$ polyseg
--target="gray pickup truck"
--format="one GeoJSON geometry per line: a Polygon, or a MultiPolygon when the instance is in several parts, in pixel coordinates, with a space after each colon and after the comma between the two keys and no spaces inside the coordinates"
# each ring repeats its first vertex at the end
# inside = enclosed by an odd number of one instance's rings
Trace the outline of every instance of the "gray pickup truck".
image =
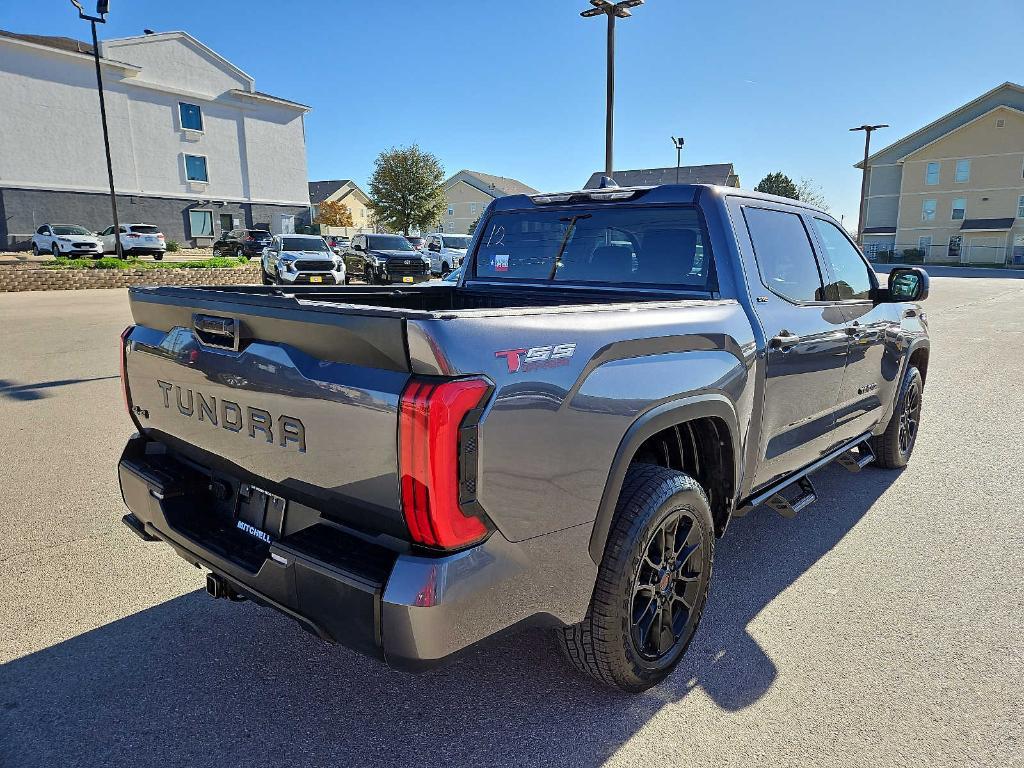
{"type": "Polygon", "coordinates": [[[791,517],[815,499],[809,474],[835,459],[848,468],[905,466],[915,445],[929,357],[926,317],[916,302],[928,296],[929,277],[919,268],[894,269],[883,285],[844,230],[824,212],[794,201],[725,187],[666,185],[499,198],[485,211],[458,283],[404,287],[138,287],[129,293],[134,322],[122,335],[124,398],[135,428],[118,466],[128,525],[144,540],[164,540],[189,562],[208,570],[207,589],[215,598],[250,599],[282,611],[319,636],[404,667],[426,666],[505,630],[532,624],[552,627],[571,663],[609,685],[635,692],[656,684],[676,666],[695,632],[707,599],[715,543],[735,517],[763,504],[791,517]]]}

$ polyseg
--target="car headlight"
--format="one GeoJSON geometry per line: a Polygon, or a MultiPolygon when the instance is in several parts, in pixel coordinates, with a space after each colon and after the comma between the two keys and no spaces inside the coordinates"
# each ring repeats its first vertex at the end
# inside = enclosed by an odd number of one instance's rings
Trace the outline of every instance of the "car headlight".
{"type": "Polygon", "coordinates": [[[295,262],[295,257],[291,256],[281,256],[278,260],[278,266],[287,269],[291,269],[295,262]]]}
{"type": "Polygon", "coordinates": [[[422,260],[425,264],[429,266],[430,262],[430,258],[427,256],[421,256],[422,260]]]}
{"type": "Polygon", "coordinates": [[[375,267],[379,267],[384,262],[376,256],[368,255],[368,260],[371,265],[375,267]]]}
{"type": "Polygon", "coordinates": [[[344,261],[340,258],[334,258],[333,261],[334,267],[334,271],[344,271],[344,261]]]}
{"type": "Polygon", "coordinates": [[[63,237],[57,237],[56,239],[61,242],[64,243],[70,243],[73,241],[69,238],[63,237]]]}

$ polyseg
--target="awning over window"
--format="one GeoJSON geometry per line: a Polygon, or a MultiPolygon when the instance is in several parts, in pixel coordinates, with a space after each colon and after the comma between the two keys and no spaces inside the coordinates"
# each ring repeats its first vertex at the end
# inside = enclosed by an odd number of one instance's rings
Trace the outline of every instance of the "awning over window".
{"type": "Polygon", "coordinates": [[[863,230],[865,235],[888,235],[896,233],[896,226],[875,226],[873,227],[867,227],[863,230]]]}
{"type": "Polygon", "coordinates": [[[1015,220],[1012,216],[1008,218],[970,219],[964,219],[961,228],[962,231],[1005,231],[1010,229],[1013,225],[1015,220]]]}

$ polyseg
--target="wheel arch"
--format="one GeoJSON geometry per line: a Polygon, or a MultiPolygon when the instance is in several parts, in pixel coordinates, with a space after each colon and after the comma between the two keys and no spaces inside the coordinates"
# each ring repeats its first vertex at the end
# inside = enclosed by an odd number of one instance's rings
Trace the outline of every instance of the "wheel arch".
{"type": "MultiPolygon", "coordinates": [[[[674,400],[660,405],[642,414],[627,430],[616,451],[594,523],[589,546],[591,558],[597,563],[601,562],[627,469],[650,449],[651,441],[664,434],[679,433],[684,427],[696,451],[717,442],[717,454],[713,461],[707,462],[698,471],[703,477],[695,477],[710,497],[717,535],[723,534],[733,508],[740,478],[739,462],[742,452],[739,437],[738,419],[732,403],[724,395],[709,393],[674,400]],[[707,486],[719,473],[726,486],[720,493],[710,492],[707,486]],[[695,439],[703,444],[699,447],[695,439]]],[[[650,462],[672,467],[672,458],[650,462]]]]}

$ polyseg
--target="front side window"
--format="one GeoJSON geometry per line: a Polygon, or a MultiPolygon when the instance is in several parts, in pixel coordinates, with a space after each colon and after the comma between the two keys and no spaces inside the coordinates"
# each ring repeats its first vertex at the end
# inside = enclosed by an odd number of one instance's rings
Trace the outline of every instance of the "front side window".
{"type": "Polygon", "coordinates": [[[936,215],[937,201],[933,199],[923,200],[921,219],[923,221],[933,221],[936,215]]]}
{"type": "Polygon", "coordinates": [[[186,180],[190,181],[208,183],[207,161],[205,157],[194,155],[185,155],[186,180]]]}
{"type": "MultiPolygon", "coordinates": [[[[189,215],[190,230],[192,238],[201,237],[213,237],[213,215],[211,211],[204,211],[190,210],[189,215]]],[[[134,231],[138,231],[137,227],[134,231]]]]}
{"type": "Polygon", "coordinates": [[[966,208],[966,198],[955,198],[952,204],[951,220],[962,220],[965,218],[966,208]]]}
{"type": "Polygon", "coordinates": [[[825,249],[824,255],[833,279],[825,288],[825,297],[830,300],[869,299],[873,285],[869,273],[869,269],[855,247],[836,225],[824,219],[814,218],[813,224],[825,249]]]}
{"type": "Polygon", "coordinates": [[[926,168],[926,185],[938,185],[940,178],[940,162],[928,162],[926,168]]]}
{"type": "Polygon", "coordinates": [[[958,183],[963,183],[969,181],[970,175],[970,160],[968,159],[956,160],[954,181],[958,183]]]}
{"type": "Polygon", "coordinates": [[[203,131],[203,121],[201,108],[197,105],[181,102],[179,105],[179,112],[181,127],[188,130],[203,131]]]}
{"type": "Polygon", "coordinates": [[[792,301],[815,301],[824,299],[823,285],[809,236],[799,215],[788,212],[756,208],[745,208],[744,213],[762,282],[773,292],[792,301]]]}
{"type": "Polygon", "coordinates": [[[594,206],[563,209],[538,209],[497,213],[489,218],[479,239],[475,260],[476,276],[494,279],[676,286],[704,292],[712,290],[706,237],[697,211],[691,207],[641,208],[620,208],[594,206]]]}
{"type": "Polygon", "coordinates": [[[43,235],[47,234],[47,227],[48,226],[44,225],[37,229],[37,234],[43,235]]]}

